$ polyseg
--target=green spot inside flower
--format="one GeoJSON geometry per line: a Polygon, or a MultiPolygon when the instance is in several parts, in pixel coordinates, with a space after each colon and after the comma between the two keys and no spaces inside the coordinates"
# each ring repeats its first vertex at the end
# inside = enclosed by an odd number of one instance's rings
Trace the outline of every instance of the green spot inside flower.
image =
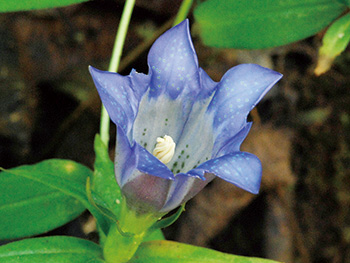
{"type": "Polygon", "coordinates": [[[184,150],[182,150],[181,153],[182,156],[184,154],[184,150]]]}
{"type": "Polygon", "coordinates": [[[184,168],[185,164],[185,163],[184,161],[181,165],[181,168],[184,168]]]}
{"type": "Polygon", "coordinates": [[[188,148],[189,147],[187,143],[186,148],[188,148]]]}
{"type": "Polygon", "coordinates": [[[188,155],[187,154],[186,159],[189,159],[190,156],[188,155]]]}

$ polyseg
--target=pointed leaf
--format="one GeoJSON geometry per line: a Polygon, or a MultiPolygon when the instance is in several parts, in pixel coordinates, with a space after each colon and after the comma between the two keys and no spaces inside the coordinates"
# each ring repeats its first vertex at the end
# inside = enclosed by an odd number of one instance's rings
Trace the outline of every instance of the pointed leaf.
{"type": "Polygon", "coordinates": [[[254,49],[266,48],[283,45],[311,36],[318,32],[339,16],[346,9],[346,5],[339,1],[333,0],[251,0],[248,5],[246,0],[208,0],[198,5],[194,13],[197,22],[200,28],[200,32],[205,44],[211,46],[229,48],[254,49]]]}
{"type": "Polygon", "coordinates": [[[42,0],[38,1],[28,0],[13,1],[9,1],[5,0],[7,1],[0,1],[0,12],[6,12],[23,11],[39,9],[61,7],[65,6],[79,3],[87,1],[88,0],[42,0]]]}
{"type": "Polygon", "coordinates": [[[73,237],[63,236],[54,236],[52,237],[48,237],[27,239],[7,244],[0,247],[0,262],[5,263],[32,263],[36,262],[55,263],[103,263],[102,254],[102,249],[96,244],[90,241],[73,237]]]}
{"type": "Polygon", "coordinates": [[[132,259],[128,262],[133,263],[151,263],[155,262],[160,263],[164,262],[165,263],[204,263],[208,262],[213,263],[277,263],[276,261],[268,260],[267,259],[253,258],[228,254],[209,249],[194,246],[171,241],[150,241],[142,243],[132,259]]]}

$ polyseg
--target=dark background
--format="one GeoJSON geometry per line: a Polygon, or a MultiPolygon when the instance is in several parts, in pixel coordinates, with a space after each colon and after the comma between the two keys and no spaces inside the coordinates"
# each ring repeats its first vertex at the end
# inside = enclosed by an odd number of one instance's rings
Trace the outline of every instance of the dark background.
{"type": "MultiPolygon", "coordinates": [[[[319,77],[312,75],[317,62],[317,53],[323,32],[311,38],[282,47],[267,50],[253,51],[224,50],[206,47],[200,42],[198,26],[194,25],[191,30],[200,65],[217,82],[229,68],[241,63],[255,63],[272,68],[284,74],[283,78],[264,99],[250,118],[254,120],[253,129],[243,146],[243,150],[255,153],[262,160],[264,171],[261,194],[254,196],[218,179],[209,184],[199,195],[188,203],[186,211],[176,223],[164,231],[167,238],[241,255],[265,257],[288,262],[308,262],[327,263],[350,262],[350,212],[350,149],[350,55],[348,50],[338,58],[330,71],[319,77]]],[[[0,14],[0,166],[6,168],[33,163],[50,158],[72,159],[91,167],[94,161],[93,138],[99,130],[100,101],[87,70],[89,64],[101,69],[107,69],[124,1],[92,1],[87,3],[64,8],[40,11],[0,14]]],[[[145,43],[165,24],[171,25],[171,21],[178,9],[180,1],[137,0],[124,50],[120,73],[128,74],[132,68],[147,74],[147,53],[149,46],[145,43]],[[147,51],[134,55],[135,49],[141,45],[147,51]],[[126,61],[132,58],[131,64],[126,61]]],[[[79,219],[50,233],[72,235],[96,239],[89,214],[85,212],[79,219]]],[[[113,154],[115,128],[111,128],[111,158],[113,154]]],[[[191,23],[196,22],[190,14],[191,23]]]]}

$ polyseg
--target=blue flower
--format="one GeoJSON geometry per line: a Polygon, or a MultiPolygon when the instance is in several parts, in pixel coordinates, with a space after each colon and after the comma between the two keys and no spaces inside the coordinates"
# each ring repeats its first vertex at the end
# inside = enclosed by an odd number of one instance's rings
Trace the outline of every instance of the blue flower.
{"type": "Polygon", "coordinates": [[[115,163],[115,172],[116,178],[129,205],[141,212],[166,213],[191,198],[216,176],[252,193],[258,193],[262,174],[261,163],[255,155],[240,151],[240,146],[250,130],[252,124],[247,121],[247,116],[252,109],[275,83],[281,78],[281,74],[254,64],[243,64],[230,69],[223,77],[219,83],[213,81],[198,65],[197,57],[190,36],[188,19],[166,32],[155,41],[148,55],[149,74],[145,75],[132,70],[129,76],[122,76],[116,73],[101,71],[90,67],[91,74],[100,96],[112,120],[117,126],[117,141],[115,163]]]}

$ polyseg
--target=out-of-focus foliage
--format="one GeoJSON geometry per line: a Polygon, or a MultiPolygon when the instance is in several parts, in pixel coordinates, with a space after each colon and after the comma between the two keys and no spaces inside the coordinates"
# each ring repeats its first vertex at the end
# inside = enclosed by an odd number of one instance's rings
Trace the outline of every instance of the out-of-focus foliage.
{"type": "Polygon", "coordinates": [[[196,7],[194,13],[196,21],[199,24],[201,37],[206,45],[217,47],[247,49],[258,49],[278,46],[287,44],[313,35],[328,25],[342,13],[346,9],[346,5],[336,0],[253,0],[249,1],[241,0],[228,0],[224,1],[216,0],[207,0],[196,7]]]}
{"type": "Polygon", "coordinates": [[[61,7],[88,1],[89,0],[34,0],[36,1],[30,0],[10,1],[4,0],[6,1],[0,1],[0,12],[8,12],[23,11],[50,8],[61,7]]]}
{"type": "Polygon", "coordinates": [[[350,40],[350,14],[346,14],[331,25],[324,36],[322,45],[319,51],[319,57],[318,64],[315,70],[315,74],[318,75],[322,74],[327,71],[328,71],[331,66],[334,59],[343,52],[348,45],[350,40]]]}

